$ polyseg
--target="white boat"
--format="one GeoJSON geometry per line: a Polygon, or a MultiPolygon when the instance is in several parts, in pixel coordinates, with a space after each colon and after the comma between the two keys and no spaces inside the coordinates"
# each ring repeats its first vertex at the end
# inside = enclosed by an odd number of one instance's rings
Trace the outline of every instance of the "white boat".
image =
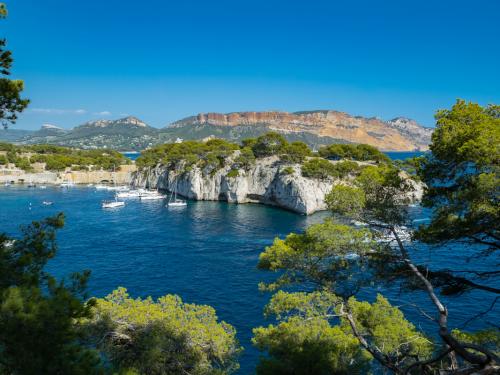
{"type": "Polygon", "coordinates": [[[12,184],[9,182],[5,182],[4,185],[6,187],[8,187],[12,184]]]}
{"type": "MultiPolygon", "coordinates": [[[[125,206],[125,202],[124,201],[120,201],[119,202],[118,197],[115,193],[115,197],[114,201],[103,201],[102,204],[102,208],[116,208],[120,207],[125,206]]],[[[114,174],[115,172],[113,167],[113,188],[115,188],[114,190],[116,190],[117,186],[115,185],[115,181],[114,174]]],[[[107,190],[112,190],[114,189],[109,189],[109,186],[107,190]]]]}
{"type": "Polygon", "coordinates": [[[49,206],[53,204],[53,202],[51,201],[43,201],[42,204],[46,206],[49,206]]]}
{"type": "Polygon", "coordinates": [[[117,193],[117,197],[120,198],[140,198],[141,195],[145,194],[146,191],[142,189],[137,189],[139,190],[131,190],[120,192],[117,193]]]}
{"type": "Polygon", "coordinates": [[[125,206],[125,202],[116,200],[114,201],[103,201],[102,204],[102,208],[116,208],[120,207],[125,206]]]}
{"type": "Polygon", "coordinates": [[[72,182],[70,181],[64,181],[58,185],[62,188],[74,187],[72,186],[76,185],[72,182]]]}
{"type": "Polygon", "coordinates": [[[109,187],[108,186],[100,184],[96,185],[95,184],[95,189],[98,190],[105,190],[109,187]]]}
{"type": "Polygon", "coordinates": [[[172,201],[167,203],[167,206],[170,207],[180,207],[187,206],[187,202],[183,200],[175,200],[177,201],[172,201]]]}
{"type": "Polygon", "coordinates": [[[111,191],[128,191],[129,189],[129,187],[125,186],[108,186],[107,185],[106,190],[111,191]]]}
{"type": "Polygon", "coordinates": [[[182,207],[187,206],[187,202],[183,200],[177,198],[176,189],[177,191],[177,183],[175,180],[173,192],[172,193],[167,204],[167,207],[182,207]]]}
{"type": "Polygon", "coordinates": [[[46,189],[46,186],[44,185],[39,186],[40,189],[46,189]]]}
{"type": "Polygon", "coordinates": [[[91,183],[87,184],[87,187],[90,187],[95,186],[91,183]]]}
{"type": "Polygon", "coordinates": [[[143,200],[160,200],[166,198],[166,196],[158,193],[154,194],[144,194],[140,195],[141,202],[143,200]]]}

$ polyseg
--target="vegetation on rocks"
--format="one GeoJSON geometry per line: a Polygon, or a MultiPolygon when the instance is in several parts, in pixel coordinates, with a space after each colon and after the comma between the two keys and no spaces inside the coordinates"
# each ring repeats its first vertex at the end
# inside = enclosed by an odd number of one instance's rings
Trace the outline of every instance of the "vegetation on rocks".
{"type": "Polygon", "coordinates": [[[353,175],[358,173],[361,168],[356,162],[350,161],[345,161],[333,163],[325,159],[319,158],[315,158],[307,160],[302,166],[301,171],[303,176],[306,177],[319,179],[336,178],[344,178],[351,174],[353,175]]]}
{"type": "Polygon", "coordinates": [[[248,170],[254,163],[257,158],[273,156],[279,156],[282,161],[288,163],[301,163],[311,152],[306,144],[301,142],[288,143],[284,137],[277,133],[268,133],[256,138],[246,139],[239,145],[220,139],[212,139],[205,142],[197,141],[186,141],[179,143],[169,143],[144,151],[137,160],[138,167],[142,169],[159,165],[165,166],[170,169],[185,171],[197,166],[209,173],[214,172],[232,162],[232,169],[241,169],[248,170]]]}
{"type": "Polygon", "coordinates": [[[379,151],[376,147],[364,144],[331,144],[331,145],[322,147],[319,151],[320,156],[327,158],[336,160],[343,159],[348,159],[360,161],[371,161],[388,163],[390,160],[386,155],[379,151]]]}
{"type": "Polygon", "coordinates": [[[91,167],[95,170],[102,169],[110,171],[124,164],[129,164],[130,160],[118,152],[110,150],[81,150],[58,146],[50,145],[17,146],[6,143],[0,143],[0,151],[6,151],[4,158],[6,162],[3,164],[11,163],[26,171],[32,171],[32,163],[45,163],[45,169],[52,171],[60,171],[70,167],[74,170],[87,169],[91,167]]]}

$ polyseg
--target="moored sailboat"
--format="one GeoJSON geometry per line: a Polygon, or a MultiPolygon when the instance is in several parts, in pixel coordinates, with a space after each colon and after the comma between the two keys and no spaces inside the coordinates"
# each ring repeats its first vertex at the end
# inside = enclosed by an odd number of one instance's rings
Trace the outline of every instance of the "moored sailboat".
{"type": "Polygon", "coordinates": [[[177,179],[175,179],[174,184],[173,192],[171,194],[169,200],[167,204],[167,207],[182,207],[187,206],[187,202],[185,200],[179,199],[177,197],[177,191],[176,193],[177,187],[177,179]]]}

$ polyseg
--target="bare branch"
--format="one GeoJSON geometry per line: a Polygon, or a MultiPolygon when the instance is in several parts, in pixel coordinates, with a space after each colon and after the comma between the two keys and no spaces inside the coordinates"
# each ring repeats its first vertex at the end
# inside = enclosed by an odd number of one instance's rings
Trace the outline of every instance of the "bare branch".
{"type": "Polygon", "coordinates": [[[500,296],[497,296],[493,301],[489,308],[486,310],[482,312],[477,314],[466,321],[460,326],[461,329],[465,328],[468,324],[474,320],[483,316],[489,313],[494,307],[500,296]]]}

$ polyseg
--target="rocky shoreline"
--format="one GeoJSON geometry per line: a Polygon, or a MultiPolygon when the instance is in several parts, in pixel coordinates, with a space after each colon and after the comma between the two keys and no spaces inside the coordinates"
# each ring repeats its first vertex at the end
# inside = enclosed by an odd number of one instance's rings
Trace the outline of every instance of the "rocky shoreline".
{"type": "MultiPolygon", "coordinates": [[[[134,173],[132,179],[132,186],[139,188],[145,188],[171,191],[175,189],[178,194],[186,198],[195,200],[224,201],[231,203],[257,203],[274,206],[298,213],[307,215],[327,209],[325,198],[335,184],[344,182],[339,179],[323,179],[307,178],[301,175],[300,164],[281,164],[278,157],[274,156],[260,159],[250,168],[245,171],[240,170],[238,176],[232,176],[229,164],[213,173],[206,173],[198,167],[183,173],[160,166],[145,169],[134,173]]],[[[419,200],[422,192],[421,186],[415,190],[414,200],[419,200]]]]}
{"type": "Polygon", "coordinates": [[[20,169],[0,169],[0,184],[27,184],[25,183],[56,185],[65,182],[71,182],[75,184],[97,184],[102,183],[131,184],[133,174],[136,170],[135,165],[122,165],[119,171],[114,172],[101,170],[97,171],[77,171],[67,170],[59,172],[53,171],[26,172],[20,169]]]}

